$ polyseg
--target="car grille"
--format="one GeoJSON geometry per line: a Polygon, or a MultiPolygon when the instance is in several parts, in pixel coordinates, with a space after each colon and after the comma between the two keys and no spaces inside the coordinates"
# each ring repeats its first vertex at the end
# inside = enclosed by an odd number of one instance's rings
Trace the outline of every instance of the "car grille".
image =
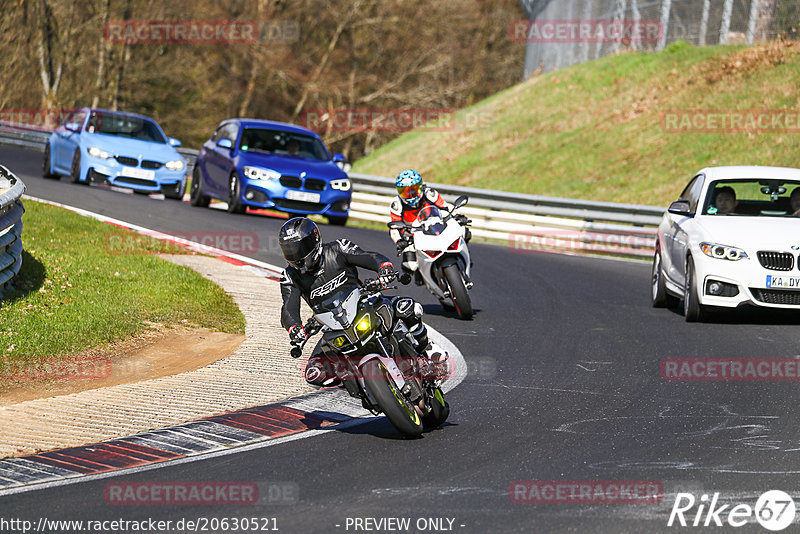
{"type": "Polygon", "coordinates": [[[758,301],[770,304],[785,305],[800,306],[800,291],[753,288],[749,289],[758,301]]]}
{"type": "Polygon", "coordinates": [[[115,183],[121,183],[133,185],[146,186],[157,186],[158,184],[154,181],[150,180],[131,177],[121,177],[116,178],[115,183]]]}
{"type": "Polygon", "coordinates": [[[158,169],[162,167],[163,163],[155,161],[149,160],[143,160],[141,163],[141,167],[145,169],[158,169]]]}
{"type": "Polygon", "coordinates": [[[119,163],[123,165],[132,166],[136,167],[139,164],[138,159],[130,157],[122,156],[116,156],[115,158],[119,163]]]}
{"type": "Polygon", "coordinates": [[[295,188],[299,189],[302,185],[302,181],[299,177],[289,176],[281,176],[280,181],[281,185],[285,187],[291,188],[295,188]]]}
{"type": "Polygon", "coordinates": [[[311,213],[312,212],[318,212],[322,210],[325,205],[324,204],[300,201],[285,199],[274,199],[275,204],[280,208],[289,209],[311,213]]]}
{"type": "Polygon", "coordinates": [[[790,271],[794,266],[794,256],[790,253],[770,251],[758,251],[757,256],[761,265],[767,269],[779,271],[790,271]]]}
{"type": "Polygon", "coordinates": [[[325,181],[317,179],[310,178],[305,180],[305,189],[312,191],[323,191],[327,185],[325,181]]]}

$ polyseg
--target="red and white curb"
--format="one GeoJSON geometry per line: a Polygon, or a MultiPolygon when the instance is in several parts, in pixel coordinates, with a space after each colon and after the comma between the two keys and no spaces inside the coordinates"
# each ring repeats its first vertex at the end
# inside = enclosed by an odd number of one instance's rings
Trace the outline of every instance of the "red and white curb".
{"type": "MultiPolygon", "coordinates": [[[[0,496],[34,490],[159,468],[167,464],[185,463],[274,445],[368,422],[377,419],[361,407],[360,403],[339,389],[325,389],[269,405],[253,407],[161,429],[93,444],[56,450],[38,454],[0,460],[0,496]]],[[[282,269],[273,265],[218,249],[214,249],[180,238],[74,207],[30,197],[24,198],[64,208],[84,216],[159,239],[163,239],[251,270],[270,279],[276,280],[282,269]]],[[[452,390],[466,377],[467,367],[462,354],[452,342],[429,326],[429,336],[449,353],[454,367],[453,375],[441,386],[445,392],[452,390]]]]}

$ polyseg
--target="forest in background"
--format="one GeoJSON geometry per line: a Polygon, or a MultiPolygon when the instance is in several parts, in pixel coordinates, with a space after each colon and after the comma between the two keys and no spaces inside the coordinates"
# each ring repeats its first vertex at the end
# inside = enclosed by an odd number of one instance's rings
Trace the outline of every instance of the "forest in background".
{"type": "MultiPolygon", "coordinates": [[[[169,135],[181,139],[185,146],[198,147],[221,119],[237,116],[299,122],[307,110],[334,109],[459,109],[521,81],[525,45],[509,39],[509,24],[524,17],[518,0],[236,0],[223,3],[207,0],[167,2],[148,0],[0,0],[0,58],[0,112],[11,110],[69,109],[86,105],[136,112],[156,118],[169,135]],[[241,21],[258,23],[265,31],[258,42],[227,44],[149,44],[117,42],[103,30],[120,21],[241,21]],[[268,28],[288,24],[297,30],[294,38],[271,39],[268,28]]],[[[333,128],[319,132],[333,150],[343,152],[352,162],[400,134],[396,132],[333,128]]]]}

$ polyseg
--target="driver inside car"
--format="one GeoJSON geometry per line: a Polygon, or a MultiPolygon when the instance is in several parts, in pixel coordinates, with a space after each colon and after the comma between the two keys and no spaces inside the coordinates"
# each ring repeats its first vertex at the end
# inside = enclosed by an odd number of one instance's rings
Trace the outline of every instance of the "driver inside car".
{"type": "MultiPolygon", "coordinates": [[[[357,267],[377,272],[381,283],[385,289],[395,278],[394,266],[389,259],[379,253],[365,251],[345,238],[323,244],[318,228],[314,222],[304,217],[295,217],[285,223],[279,231],[279,245],[288,264],[284,270],[280,282],[282,299],[281,324],[288,332],[292,342],[298,344],[306,340],[307,335],[303,327],[300,311],[301,296],[312,309],[336,292],[348,287],[361,287],[357,267]]],[[[444,379],[447,372],[447,353],[428,339],[427,329],[422,320],[423,310],[420,304],[407,297],[393,297],[392,301],[395,317],[404,322],[415,341],[418,353],[426,360],[426,372],[440,379],[444,379]]],[[[340,383],[334,371],[336,363],[323,355],[319,344],[309,358],[305,371],[305,380],[314,387],[334,386],[340,383]]]]}
{"type": "Polygon", "coordinates": [[[796,187],[792,192],[790,196],[790,203],[792,215],[796,216],[800,216],[800,187],[796,187]]]}
{"type": "Polygon", "coordinates": [[[718,215],[726,215],[734,212],[739,203],[736,198],[736,194],[733,188],[729,186],[725,186],[720,188],[716,189],[715,204],[718,215]]]}

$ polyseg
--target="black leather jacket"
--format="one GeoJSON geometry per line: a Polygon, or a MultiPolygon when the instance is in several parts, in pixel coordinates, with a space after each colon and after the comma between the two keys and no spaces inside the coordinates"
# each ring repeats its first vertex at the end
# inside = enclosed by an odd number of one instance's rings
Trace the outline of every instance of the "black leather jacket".
{"type": "Polygon", "coordinates": [[[378,253],[365,251],[345,238],[336,241],[323,244],[323,249],[320,270],[313,274],[303,274],[291,266],[285,267],[280,283],[283,302],[281,313],[281,324],[286,330],[294,325],[302,325],[300,310],[300,297],[304,299],[309,306],[313,307],[341,288],[350,286],[359,287],[359,283],[357,267],[377,272],[384,263],[390,262],[388,258],[378,253]]]}

